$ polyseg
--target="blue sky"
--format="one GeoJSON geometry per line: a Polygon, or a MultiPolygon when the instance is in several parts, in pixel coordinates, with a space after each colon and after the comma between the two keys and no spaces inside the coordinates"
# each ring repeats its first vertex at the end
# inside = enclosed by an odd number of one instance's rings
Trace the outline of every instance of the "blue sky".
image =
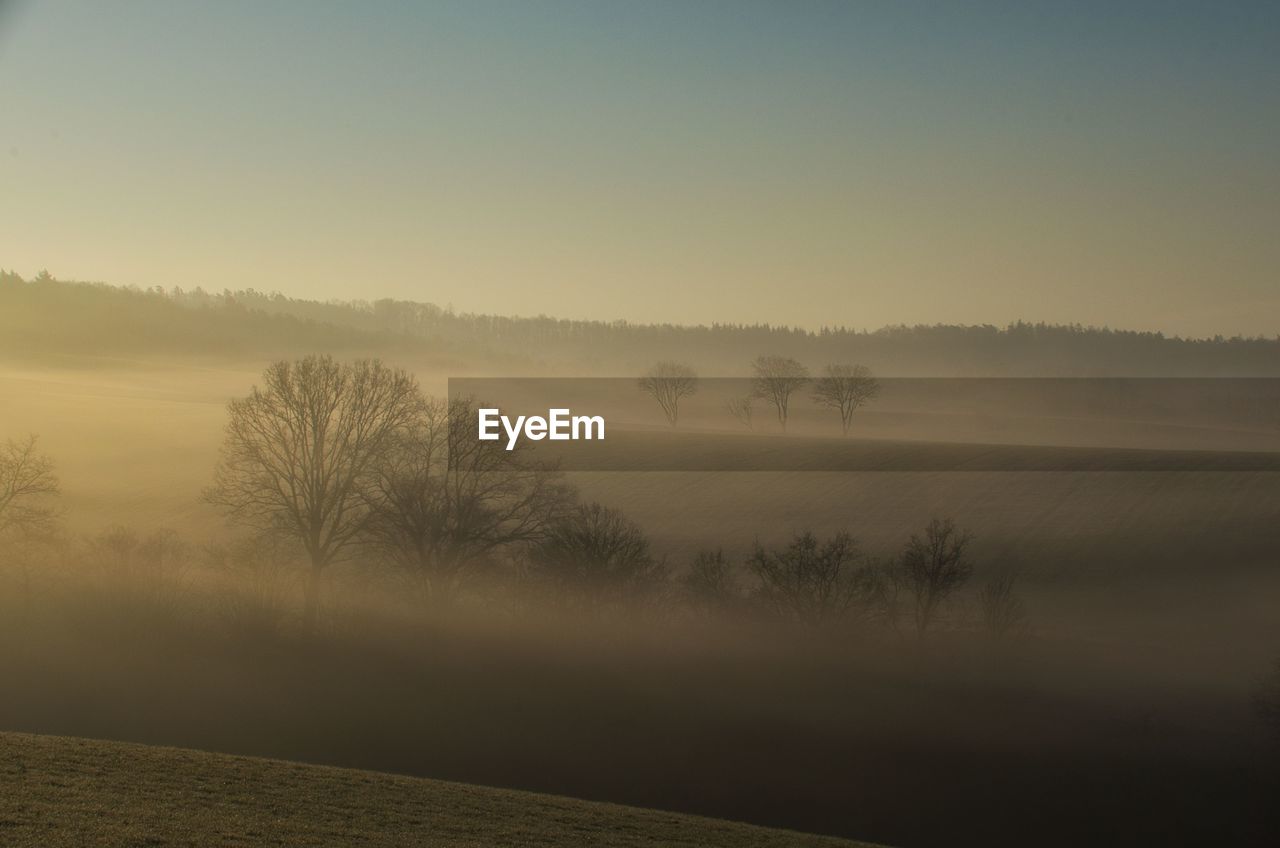
{"type": "Polygon", "coordinates": [[[750,321],[868,326],[902,322],[1077,321],[1191,334],[1280,333],[1280,8],[1275,4],[1111,3],[616,3],[58,2],[5,3],[0,30],[0,267],[121,283],[272,289],[314,298],[400,296],[490,312],[689,322],[750,321]]]}

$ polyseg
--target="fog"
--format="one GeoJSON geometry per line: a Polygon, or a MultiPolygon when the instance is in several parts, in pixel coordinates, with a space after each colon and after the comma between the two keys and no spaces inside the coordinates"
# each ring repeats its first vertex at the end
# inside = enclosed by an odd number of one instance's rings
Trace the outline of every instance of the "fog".
{"type": "MultiPolygon", "coordinates": [[[[562,471],[548,471],[542,528],[413,569],[383,537],[346,546],[320,569],[301,539],[229,513],[210,492],[225,466],[235,400],[268,386],[265,367],[313,353],[289,331],[271,345],[154,352],[98,359],[12,351],[0,367],[0,440],[50,462],[58,493],[30,500],[40,532],[9,533],[0,558],[0,727],[167,744],[540,790],[907,845],[951,845],[956,833],[990,844],[1071,844],[1105,834],[1177,843],[1261,840],[1267,834],[1278,759],[1263,704],[1280,644],[1276,447],[1271,380],[990,381],[881,379],[881,393],[855,412],[848,438],[831,412],[798,393],[785,434],[766,403],[748,428],[725,412],[724,399],[749,388],[750,359],[723,379],[706,372],[675,428],[630,375],[596,382],[582,402],[610,420],[608,462],[561,451],[562,471]],[[957,542],[954,576],[923,627],[912,559],[957,542]]],[[[332,350],[337,324],[299,324],[339,368],[371,352],[413,378],[443,416],[445,395],[520,389],[523,403],[546,406],[583,388],[571,365],[528,359],[512,370],[543,382],[502,380],[506,354],[467,360],[490,381],[460,381],[448,360],[400,341],[332,350]]]]}

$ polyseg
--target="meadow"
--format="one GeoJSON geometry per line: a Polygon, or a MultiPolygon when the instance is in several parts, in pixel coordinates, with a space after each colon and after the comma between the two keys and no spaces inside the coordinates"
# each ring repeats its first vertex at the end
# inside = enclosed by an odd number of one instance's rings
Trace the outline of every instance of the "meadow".
{"type": "Polygon", "coordinates": [[[325,846],[337,843],[356,846],[501,846],[505,848],[556,848],[589,844],[612,848],[658,844],[676,846],[854,848],[862,843],[601,803],[355,770],[82,739],[0,733],[0,835],[11,848],[39,848],[56,842],[116,848],[140,845],[197,848],[232,845],[325,846]]]}

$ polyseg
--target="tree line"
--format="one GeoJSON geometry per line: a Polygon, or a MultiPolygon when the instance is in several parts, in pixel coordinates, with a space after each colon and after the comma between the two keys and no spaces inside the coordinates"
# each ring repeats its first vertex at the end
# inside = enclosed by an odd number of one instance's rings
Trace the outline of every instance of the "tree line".
{"type": "MultiPolygon", "coordinates": [[[[518,561],[524,576],[552,602],[590,611],[638,605],[670,594],[670,568],[652,550],[641,529],[617,511],[598,504],[582,504],[558,472],[518,450],[474,438],[474,400],[425,398],[410,375],[372,359],[343,364],[323,355],[273,364],[247,398],[233,400],[214,483],[204,495],[235,521],[265,535],[292,540],[307,556],[304,627],[315,628],[324,573],[335,561],[364,556],[384,561],[409,574],[431,605],[452,604],[470,576],[502,559],[518,561]]],[[[782,549],[757,548],[744,564],[756,585],[742,591],[734,569],[719,552],[699,554],[678,584],[697,606],[725,611],[753,608],[806,624],[825,624],[847,618],[877,618],[897,628],[905,617],[919,634],[933,627],[946,600],[970,579],[969,536],[941,519],[913,537],[890,565],[870,562],[848,534],[822,541],[804,532],[782,549]]],[[[817,385],[844,417],[848,398],[874,396],[874,384],[863,369],[831,367],[817,385]]],[[[763,356],[757,363],[759,391],[772,399],[785,423],[785,391],[801,384],[796,362],[763,356]]],[[[678,399],[691,384],[689,370],[660,366],[641,382],[678,421],[678,399]]],[[[1020,601],[1011,592],[986,596],[992,607],[1003,605],[1001,634],[1019,624],[1020,601]]]]}
{"type": "MultiPolygon", "coordinates": [[[[779,549],[758,545],[744,562],[730,563],[721,551],[699,553],[680,576],[653,550],[643,530],[616,509],[580,501],[575,490],[555,468],[539,463],[523,445],[514,450],[474,438],[474,400],[425,397],[412,375],[374,360],[340,362],[324,355],[270,365],[248,396],[230,401],[219,459],[204,497],[246,532],[247,543],[212,548],[210,559],[225,567],[248,561],[250,578],[261,577],[275,561],[303,560],[303,630],[317,630],[326,574],[339,561],[389,567],[408,579],[427,608],[446,609],[480,579],[503,574],[548,603],[588,614],[661,607],[679,599],[695,610],[771,616],[809,625],[874,620],[923,633],[936,624],[942,605],[969,580],[968,536],[946,520],[932,523],[887,564],[871,560],[846,533],[822,541],[806,531],[779,549]]],[[[54,532],[59,488],[52,462],[31,437],[0,450],[0,535],[32,539],[54,532]]],[[[90,555],[119,574],[141,579],[162,595],[174,588],[165,566],[182,560],[179,541],[167,534],[144,537],[116,527],[90,540],[90,555]]],[[[1003,634],[1022,618],[1012,616],[1003,634]]]]}
{"type": "Polygon", "coordinates": [[[636,371],[659,357],[695,362],[715,373],[734,376],[756,351],[769,350],[805,361],[862,362],[882,373],[903,376],[1264,376],[1280,374],[1280,338],[1230,338],[1190,339],[1117,329],[1021,322],[1003,326],[920,325],[862,329],[838,325],[812,330],[769,324],[718,324],[690,326],[471,314],[434,304],[387,299],[319,302],[249,289],[132,288],[57,280],[46,271],[31,279],[0,269],[0,352],[28,356],[44,353],[237,353],[278,356],[294,351],[418,353],[464,355],[474,362],[573,365],[595,362],[602,372],[636,371]]]}

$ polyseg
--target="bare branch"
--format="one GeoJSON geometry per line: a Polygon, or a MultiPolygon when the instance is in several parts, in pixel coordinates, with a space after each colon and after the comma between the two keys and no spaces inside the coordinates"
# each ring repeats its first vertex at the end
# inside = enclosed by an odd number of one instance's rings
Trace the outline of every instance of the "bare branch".
{"type": "Polygon", "coordinates": [[[276,362],[263,375],[264,386],[228,405],[229,419],[213,485],[205,493],[206,500],[222,507],[231,520],[298,540],[312,562],[307,601],[308,626],[313,626],[320,573],[354,544],[369,522],[379,463],[416,420],[423,402],[414,379],[401,370],[388,368],[377,360],[340,364],[329,357],[311,356],[295,362],[276,362]]]}
{"type": "Polygon", "coordinates": [[[790,400],[792,395],[809,382],[809,371],[803,364],[792,358],[773,355],[758,357],[753,363],[754,378],[752,396],[763,399],[774,407],[780,425],[785,433],[787,427],[790,400]]]}
{"type": "Polygon", "coordinates": [[[37,451],[37,436],[31,435],[21,441],[8,440],[0,449],[0,533],[15,532],[24,535],[35,535],[50,531],[57,520],[57,509],[49,502],[61,492],[52,460],[37,451]]]}
{"type": "Polygon", "coordinates": [[[689,366],[678,362],[664,361],[654,366],[646,375],[638,380],[638,387],[644,393],[652,397],[659,403],[669,424],[674,427],[678,423],[679,404],[682,399],[696,393],[698,386],[697,373],[689,366]]]}
{"type": "Polygon", "coordinates": [[[854,411],[876,397],[880,391],[880,385],[864,365],[827,365],[823,375],[814,384],[813,399],[817,404],[838,410],[841,418],[842,434],[848,435],[854,411]]]}

